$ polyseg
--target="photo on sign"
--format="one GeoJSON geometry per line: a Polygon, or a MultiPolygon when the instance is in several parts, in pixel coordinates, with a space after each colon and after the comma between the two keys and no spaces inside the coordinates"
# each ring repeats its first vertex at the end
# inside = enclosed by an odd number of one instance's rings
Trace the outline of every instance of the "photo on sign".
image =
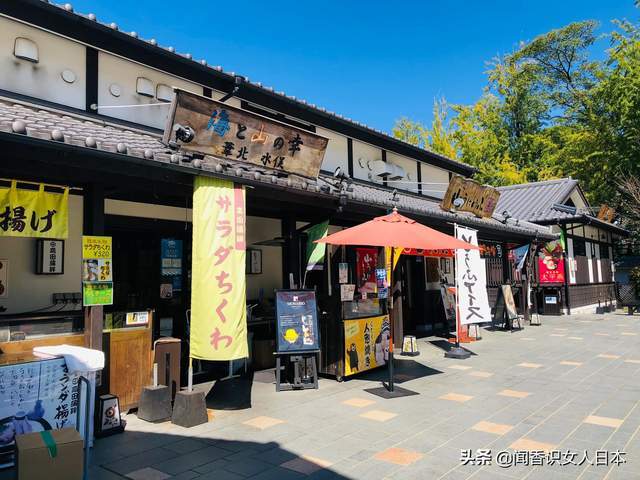
{"type": "Polygon", "coordinates": [[[351,375],[377,367],[385,365],[389,357],[389,348],[391,335],[389,317],[385,315],[363,319],[344,321],[345,361],[345,376],[351,375]]]}
{"type": "Polygon", "coordinates": [[[342,262],[338,264],[338,270],[339,282],[340,284],[344,284],[348,283],[348,278],[349,268],[348,263],[342,263],[342,262]]]}
{"type": "Polygon", "coordinates": [[[98,259],[87,259],[83,260],[82,271],[82,282],[95,282],[99,281],[99,272],[100,272],[98,259]]]}

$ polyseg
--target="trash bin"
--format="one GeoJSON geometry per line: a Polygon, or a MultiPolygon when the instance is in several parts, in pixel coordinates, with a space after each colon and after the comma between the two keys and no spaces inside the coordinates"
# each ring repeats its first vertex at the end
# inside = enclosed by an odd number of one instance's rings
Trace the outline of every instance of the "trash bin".
{"type": "Polygon", "coordinates": [[[181,339],[170,337],[164,337],[154,341],[154,361],[158,366],[158,383],[167,386],[171,389],[171,396],[172,400],[180,389],[180,369],[181,347],[181,339]]]}

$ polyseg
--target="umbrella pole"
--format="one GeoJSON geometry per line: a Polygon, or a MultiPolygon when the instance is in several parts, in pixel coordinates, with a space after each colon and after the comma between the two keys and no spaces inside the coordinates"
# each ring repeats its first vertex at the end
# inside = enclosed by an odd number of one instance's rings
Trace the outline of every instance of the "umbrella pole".
{"type": "Polygon", "coordinates": [[[393,314],[394,308],[394,301],[393,296],[394,290],[393,277],[395,248],[391,247],[391,258],[390,281],[389,291],[388,295],[390,299],[391,307],[389,311],[390,325],[389,350],[388,367],[389,377],[388,390],[393,393],[394,390],[394,371],[393,373],[394,365],[394,340],[393,335],[395,318],[393,314]]]}

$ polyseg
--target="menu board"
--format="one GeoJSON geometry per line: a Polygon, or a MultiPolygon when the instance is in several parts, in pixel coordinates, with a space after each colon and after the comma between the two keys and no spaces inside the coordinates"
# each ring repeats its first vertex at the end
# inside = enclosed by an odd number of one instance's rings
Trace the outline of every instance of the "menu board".
{"type": "Polygon", "coordinates": [[[0,465],[10,465],[13,461],[13,454],[15,447],[15,436],[21,434],[76,426],[76,422],[80,395],[78,374],[70,374],[63,358],[30,362],[4,366],[0,366],[0,465]]]}
{"type": "Polygon", "coordinates": [[[315,291],[311,290],[277,290],[276,295],[277,333],[277,349],[278,353],[314,351],[319,350],[319,335],[317,315],[317,309],[315,291]]]}

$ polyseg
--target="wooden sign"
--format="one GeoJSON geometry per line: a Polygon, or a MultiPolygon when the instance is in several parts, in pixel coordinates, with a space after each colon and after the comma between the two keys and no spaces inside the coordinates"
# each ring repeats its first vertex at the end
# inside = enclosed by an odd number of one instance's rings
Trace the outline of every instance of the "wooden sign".
{"type": "Polygon", "coordinates": [[[186,91],[177,90],[173,101],[165,129],[163,140],[165,144],[175,140],[181,150],[206,154],[230,161],[254,164],[260,167],[310,178],[318,177],[326,148],[328,143],[328,139],[298,128],[287,125],[186,91]],[[175,126],[189,127],[195,136],[189,141],[175,139],[175,126]]]}
{"type": "Polygon", "coordinates": [[[499,191],[492,187],[483,185],[473,180],[465,178],[456,174],[451,180],[445,195],[440,205],[442,210],[449,211],[453,208],[458,211],[465,211],[470,212],[481,218],[486,218],[491,217],[496,207],[500,195],[499,191]],[[457,199],[461,199],[460,205],[455,204],[457,199]]]}
{"type": "Polygon", "coordinates": [[[615,210],[607,205],[606,204],[602,204],[599,210],[597,217],[600,220],[604,221],[608,223],[612,223],[614,219],[615,215],[615,210]]]}

